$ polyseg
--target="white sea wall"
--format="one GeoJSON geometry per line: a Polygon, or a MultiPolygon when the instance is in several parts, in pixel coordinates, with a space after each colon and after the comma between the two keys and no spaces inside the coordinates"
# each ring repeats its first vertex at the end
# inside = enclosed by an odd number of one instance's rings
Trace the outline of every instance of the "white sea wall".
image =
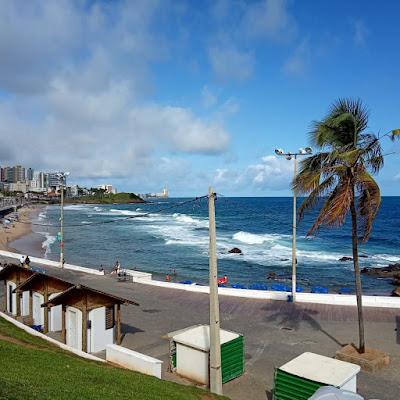
{"type": "Polygon", "coordinates": [[[114,344],[106,346],[106,358],[107,362],[111,362],[121,366],[125,368],[140,372],[144,374],[153,376],[161,379],[162,361],[154,358],[114,344]]]}

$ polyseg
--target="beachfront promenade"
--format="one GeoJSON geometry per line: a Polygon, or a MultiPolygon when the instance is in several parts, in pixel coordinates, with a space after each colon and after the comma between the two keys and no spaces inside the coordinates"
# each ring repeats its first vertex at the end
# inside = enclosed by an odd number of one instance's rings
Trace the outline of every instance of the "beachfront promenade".
{"type": "MultiPolygon", "coordinates": [[[[357,341],[357,321],[356,308],[351,306],[337,306],[317,304],[294,304],[281,301],[250,299],[228,296],[220,296],[221,327],[245,334],[245,348],[246,373],[241,377],[224,385],[224,393],[234,399],[267,399],[266,395],[272,387],[274,367],[279,366],[306,351],[310,351],[331,357],[343,344],[357,341]]],[[[51,275],[57,276],[74,283],[81,283],[100,290],[138,301],[139,307],[127,306],[122,308],[122,330],[124,334],[122,345],[140,352],[164,360],[164,371],[167,367],[168,351],[168,342],[163,337],[166,333],[195,324],[208,323],[208,295],[129,282],[118,282],[115,275],[100,276],[39,265],[51,275]]],[[[365,311],[367,341],[368,345],[388,352],[391,356],[391,365],[381,372],[372,374],[361,372],[358,381],[359,391],[366,399],[377,398],[382,400],[397,399],[400,385],[400,309],[367,307],[365,311]]],[[[178,379],[165,371],[165,379],[178,379]]]]}

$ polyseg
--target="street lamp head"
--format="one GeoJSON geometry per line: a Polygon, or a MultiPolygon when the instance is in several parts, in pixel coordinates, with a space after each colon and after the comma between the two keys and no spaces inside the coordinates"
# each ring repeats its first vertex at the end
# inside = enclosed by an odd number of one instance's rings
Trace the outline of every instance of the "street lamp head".
{"type": "Polygon", "coordinates": [[[285,158],[290,161],[292,158],[293,157],[289,155],[288,154],[285,158]]]}
{"type": "Polygon", "coordinates": [[[281,156],[285,153],[284,152],[282,149],[275,149],[275,151],[276,155],[281,156]]]}
{"type": "Polygon", "coordinates": [[[305,147],[304,149],[306,154],[310,154],[308,155],[312,154],[312,148],[310,147],[305,147]]]}

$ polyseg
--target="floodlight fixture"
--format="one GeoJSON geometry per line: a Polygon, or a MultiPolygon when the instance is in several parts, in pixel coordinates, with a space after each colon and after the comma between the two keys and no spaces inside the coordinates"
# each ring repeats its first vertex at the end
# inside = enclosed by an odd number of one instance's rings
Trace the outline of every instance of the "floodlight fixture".
{"type": "Polygon", "coordinates": [[[304,149],[307,155],[308,154],[312,154],[312,148],[310,147],[305,147],[304,149]]]}

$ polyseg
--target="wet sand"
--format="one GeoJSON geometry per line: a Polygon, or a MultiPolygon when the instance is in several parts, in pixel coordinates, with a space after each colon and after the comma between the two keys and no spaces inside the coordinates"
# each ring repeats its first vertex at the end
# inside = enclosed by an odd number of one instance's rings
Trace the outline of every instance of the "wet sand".
{"type": "MultiPolygon", "coordinates": [[[[43,239],[41,235],[33,232],[31,222],[40,212],[44,206],[40,205],[33,206],[28,206],[17,210],[18,220],[11,221],[9,225],[0,224],[0,250],[22,253],[37,256],[43,256],[43,251],[41,243],[42,243],[43,239]]],[[[10,219],[16,213],[14,213],[9,215],[10,219]]]]}

